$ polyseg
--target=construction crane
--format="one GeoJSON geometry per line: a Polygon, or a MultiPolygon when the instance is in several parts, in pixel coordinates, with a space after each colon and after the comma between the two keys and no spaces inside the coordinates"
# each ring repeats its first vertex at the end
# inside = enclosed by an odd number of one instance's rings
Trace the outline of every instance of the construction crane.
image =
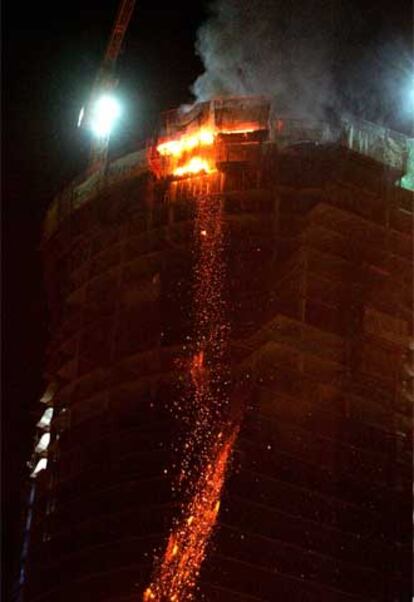
{"type": "Polygon", "coordinates": [[[82,108],[79,116],[78,127],[84,125],[93,133],[88,171],[93,172],[103,167],[106,163],[110,133],[114,124],[120,113],[120,106],[113,93],[118,82],[115,76],[116,64],[122,45],[134,8],[135,0],[121,0],[113,28],[107,46],[103,61],[95,79],[90,98],[86,108],[82,108]]]}

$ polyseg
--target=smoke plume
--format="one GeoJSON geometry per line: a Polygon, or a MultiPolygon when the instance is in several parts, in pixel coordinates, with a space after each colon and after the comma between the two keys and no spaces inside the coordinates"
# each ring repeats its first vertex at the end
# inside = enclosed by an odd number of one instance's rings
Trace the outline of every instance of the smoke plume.
{"type": "Polygon", "coordinates": [[[410,24],[411,9],[401,7],[394,24],[388,12],[377,3],[357,0],[299,0],[215,0],[210,6],[209,18],[200,28],[197,35],[196,50],[203,62],[205,71],[193,84],[192,91],[198,102],[216,96],[262,94],[272,97],[275,110],[307,117],[328,118],[338,115],[358,116],[412,134],[414,107],[413,77],[414,69],[410,29],[403,20],[405,13],[410,24]]]}
{"type": "Polygon", "coordinates": [[[278,107],[301,114],[321,115],[335,104],[335,97],[332,73],[335,58],[334,43],[337,28],[338,0],[307,0],[297,3],[287,0],[218,0],[211,5],[209,18],[198,32],[196,49],[205,66],[205,71],[193,84],[192,90],[198,101],[205,100],[217,95],[237,95],[264,94],[274,98],[278,107]]]}

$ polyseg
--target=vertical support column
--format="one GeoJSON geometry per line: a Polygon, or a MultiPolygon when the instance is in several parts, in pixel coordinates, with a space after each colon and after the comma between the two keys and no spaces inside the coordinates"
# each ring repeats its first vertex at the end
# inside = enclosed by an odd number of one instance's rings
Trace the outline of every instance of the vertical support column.
{"type": "Polygon", "coordinates": [[[126,243],[128,239],[128,223],[123,223],[119,230],[120,239],[119,244],[119,263],[117,269],[116,290],[114,291],[115,297],[115,304],[112,324],[109,360],[110,365],[114,365],[116,361],[116,343],[119,327],[120,316],[121,295],[120,295],[123,279],[126,243]]]}
{"type": "Polygon", "coordinates": [[[306,318],[307,290],[308,278],[308,251],[306,246],[303,251],[302,266],[303,266],[300,286],[300,290],[299,297],[300,295],[299,304],[299,319],[304,325],[306,318]]]}
{"type": "Polygon", "coordinates": [[[278,238],[280,227],[280,195],[276,186],[273,191],[273,239],[274,243],[272,255],[272,261],[273,265],[277,260],[278,254],[278,246],[276,243],[278,238]]]}
{"type": "Polygon", "coordinates": [[[76,339],[76,347],[75,364],[73,376],[75,380],[79,375],[79,369],[80,361],[79,363],[80,348],[81,340],[84,326],[85,318],[84,320],[85,307],[87,299],[87,294],[88,284],[90,280],[91,261],[92,253],[92,244],[89,244],[88,252],[88,256],[86,262],[88,267],[87,270],[88,274],[84,284],[82,286],[81,304],[78,331],[76,339]]]}
{"type": "MultiPolygon", "coordinates": [[[[304,251],[303,264],[303,268],[301,280],[300,291],[300,311],[301,333],[302,340],[305,327],[306,321],[307,292],[308,288],[308,251],[306,247],[304,251]]],[[[299,372],[303,374],[304,370],[304,360],[302,351],[300,351],[298,368],[299,372]]]]}
{"type": "Polygon", "coordinates": [[[15,602],[23,602],[24,598],[24,591],[26,582],[28,554],[30,542],[30,533],[33,520],[34,505],[36,490],[36,482],[33,478],[30,483],[29,490],[27,498],[25,526],[24,525],[22,548],[20,559],[19,573],[14,597],[13,598],[15,602]]]}

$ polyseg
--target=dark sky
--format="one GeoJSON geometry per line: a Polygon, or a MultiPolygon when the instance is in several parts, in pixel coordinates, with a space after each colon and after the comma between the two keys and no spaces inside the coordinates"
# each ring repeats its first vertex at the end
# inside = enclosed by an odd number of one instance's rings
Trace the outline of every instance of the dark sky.
{"type": "MultiPolygon", "coordinates": [[[[6,567],[5,577],[11,575],[16,566],[19,546],[19,522],[22,510],[22,487],[25,465],[31,451],[36,403],[42,391],[42,365],[47,334],[47,312],[42,280],[39,249],[41,220],[48,204],[57,190],[87,166],[87,143],[76,128],[79,111],[86,99],[101,59],[117,6],[116,0],[73,0],[52,5],[45,2],[18,3],[8,0],[3,13],[3,157],[2,169],[3,233],[3,331],[3,402],[2,406],[3,450],[3,510],[6,524],[3,557],[6,567]]],[[[207,16],[205,3],[179,1],[162,3],[137,0],[123,52],[118,61],[119,93],[125,104],[124,118],[112,146],[133,148],[150,133],[159,112],[190,100],[189,86],[203,70],[201,62],[194,53],[195,31],[207,16]]],[[[359,56],[371,47],[380,64],[385,41],[390,41],[389,57],[392,68],[401,59],[401,68],[407,68],[406,53],[410,54],[412,10],[410,1],[376,2],[372,0],[347,2],[349,16],[338,59],[339,68],[352,71],[353,82],[372,79],[366,90],[378,93],[383,84],[356,66],[359,56]],[[393,50],[401,43],[404,50],[400,55],[393,50]]],[[[393,127],[399,124],[394,111],[388,107],[388,120],[393,127]]],[[[2,583],[6,586],[11,582],[5,578],[2,583]]],[[[300,2],[295,2],[296,10],[300,9],[300,2]]]]}

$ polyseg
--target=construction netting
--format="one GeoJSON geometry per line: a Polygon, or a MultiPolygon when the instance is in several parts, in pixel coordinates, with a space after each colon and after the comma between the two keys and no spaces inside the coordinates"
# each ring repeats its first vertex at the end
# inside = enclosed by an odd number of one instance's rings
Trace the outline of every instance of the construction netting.
{"type": "Polygon", "coordinates": [[[86,202],[98,195],[100,191],[125,179],[137,176],[147,171],[148,167],[146,150],[143,149],[120,158],[110,163],[102,169],[88,176],[84,175],[78,178],[56,196],[48,209],[44,223],[44,234],[46,238],[50,237],[57,228],[59,224],[67,218],[72,212],[76,210],[86,202]]]}

